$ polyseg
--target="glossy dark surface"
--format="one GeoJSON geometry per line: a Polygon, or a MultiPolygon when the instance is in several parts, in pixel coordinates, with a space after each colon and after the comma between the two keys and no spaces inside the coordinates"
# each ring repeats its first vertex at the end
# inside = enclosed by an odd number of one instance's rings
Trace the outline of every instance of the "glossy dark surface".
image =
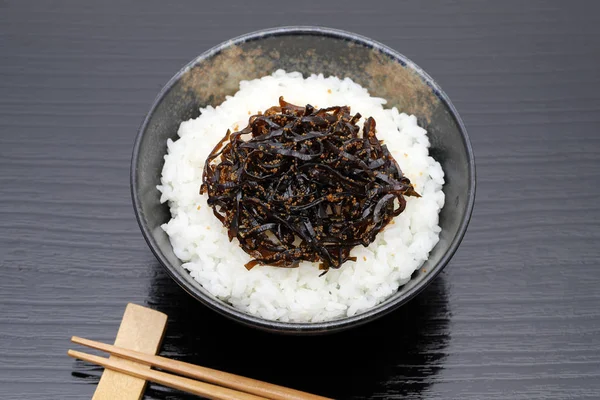
{"type": "MultiPolygon", "coordinates": [[[[0,2],[0,379],[0,399],[85,399],[91,396],[101,370],[66,357],[71,334],[104,341],[113,339],[127,301],[155,307],[170,316],[162,354],[335,397],[363,399],[600,399],[600,207],[598,202],[600,174],[600,15],[596,1],[575,1],[355,2],[308,4],[273,2],[251,8],[244,3],[215,2],[209,7],[190,1],[171,4],[155,1],[132,4],[107,0],[102,2],[0,2]],[[391,314],[362,328],[324,337],[282,337],[245,328],[201,306],[174,283],[148,249],[134,218],[129,191],[129,167],[134,136],[156,93],[171,76],[193,56],[231,37],[268,26],[294,24],[326,25],[363,34],[399,50],[430,73],[454,101],[467,127],[477,158],[477,202],[469,230],[451,263],[421,295],[391,314]]],[[[147,399],[178,399],[181,394],[151,385],[147,399]]]]}
{"type": "Polygon", "coordinates": [[[131,169],[131,186],[134,207],[139,224],[150,248],[176,282],[197,299],[218,312],[242,323],[268,331],[293,334],[313,334],[337,332],[364,324],[392,311],[410,300],[427,286],[444,268],[458,247],[466,231],[472,212],[475,195],[475,166],[471,145],[460,117],[447,96],[437,84],[413,62],[393,50],[371,40],[351,33],[326,28],[304,27],[288,27],[252,33],[221,44],[201,55],[178,72],[161,91],[142,125],[134,146],[131,169]],[[181,122],[197,115],[199,108],[217,104],[238,90],[239,81],[258,78],[280,69],[301,72],[306,76],[319,73],[350,78],[369,90],[372,96],[385,97],[390,107],[395,106],[417,117],[420,125],[428,131],[431,146],[430,151],[441,164],[445,174],[444,192],[446,203],[440,214],[439,224],[442,229],[439,242],[431,252],[427,261],[413,275],[411,281],[403,286],[392,296],[377,306],[363,313],[351,317],[318,323],[289,323],[267,320],[241,312],[207,292],[184,268],[173,252],[168,236],[160,226],[171,219],[168,204],[160,204],[160,193],[156,188],[159,183],[168,139],[177,140],[177,129],[181,122]]]}

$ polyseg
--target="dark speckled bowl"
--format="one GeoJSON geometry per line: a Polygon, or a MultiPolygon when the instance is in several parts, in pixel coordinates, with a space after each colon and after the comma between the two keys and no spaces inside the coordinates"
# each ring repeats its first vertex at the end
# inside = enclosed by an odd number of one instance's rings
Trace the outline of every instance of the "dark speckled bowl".
{"type": "Polygon", "coordinates": [[[287,27],[256,32],[228,41],[200,55],[175,75],[160,92],[140,129],[134,146],[131,170],[131,187],[134,207],[140,227],[149,246],[174,280],[193,296],[210,308],[239,322],[269,331],[297,334],[312,334],[338,331],[363,324],[390,312],[410,300],[432,281],[446,265],[457,249],[467,229],[475,200],[475,165],[471,145],[461,118],[447,96],[429,75],[404,56],[377,42],[351,33],[331,29],[310,27],[287,27]],[[430,154],[442,164],[446,181],[444,188],[446,203],[440,214],[441,235],[428,260],[398,292],[379,305],[359,315],[322,323],[287,323],[270,321],[243,313],[213,296],[191,277],[174,254],[167,236],[160,226],[171,218],[167,205],[159,202],[160,195],[156,187],[159,182],[168,138],[175,139],[179,123],[198,116],[200,107],[219,104],[238,90],[239,81],[259,78],[278,69],[301,72],[306,76],[312,73],[348,77],[369,90],[371,95],[387,99],[389,107],[396,106],[402,111],[417,116],[420,125],[428,130],[431,143],[430,154]]]}

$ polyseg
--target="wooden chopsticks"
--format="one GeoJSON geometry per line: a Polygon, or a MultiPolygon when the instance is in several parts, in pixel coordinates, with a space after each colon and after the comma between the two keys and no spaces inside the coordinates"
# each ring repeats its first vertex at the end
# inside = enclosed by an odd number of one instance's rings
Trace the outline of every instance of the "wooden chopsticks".
{"type": "Polygon", "coordinates": [[[322,400],[327,398],[248,378],[163,357],[138,352],[74,336],[71,340],[75,343],[106,352],[119,357],[145,364],[167,371],[173,372],[183,376],[174,375],[159,371],[143,368],[116,360],[101,357],[72,350],[67,351],[69,356],[100,365],[113,370],[187,392],[218,400],[252,400],[261,399],[284,400],[322,400]]]}
{"type": "Polygon", "coordinates": [[[68,350],[68,355],[72,357],[93,363],[123,373],[187,392],[203,396],[210,399],[221,400],[263,400],[266,398],[214,385],[209,384],[178,376],[158,371],[145,369],[138,366],[128,364],[118,361],[72,350],[68,350]]]}

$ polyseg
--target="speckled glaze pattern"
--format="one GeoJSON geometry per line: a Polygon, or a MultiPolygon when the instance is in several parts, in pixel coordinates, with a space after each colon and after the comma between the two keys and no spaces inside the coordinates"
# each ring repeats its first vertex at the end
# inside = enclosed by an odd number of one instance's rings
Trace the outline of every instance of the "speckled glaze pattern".
{"type": "Polygon", "coordinates": [[[334,332],[363,324],[387,313],[407,302],[421,291],[446,265],[458,247],[466,231],[474,205],[475,193],[475,164],[472,148],[465,128],[456,110],[439,86],[421,69],[405,57],[391,49],[370,39],[346,32],[326,28],[310,27],[286,27],[252,33],[226,42],[202,54],[186,66],[171,79],[159,94],[139,131],[134,147],[131,170],[131,189],[136,216],[148,245],[176,282],[194,297],[212,309],[238,321],[268,331],[297,334],[314,334],[334,332]],[[367,89],[372,95],[388,99],[388,107],[395,106],[404,112],[416,115],[421,126],[428,130],[431,143],[430,154],[443,165],[446,182],[444,188],[446,203],[440,214],[440,240],[421,269],[415,272],[410,281],[384,302],[362,314],[337,320],[319,323],[288,323],[266,320],[241,312],[210,294],[184,270],[172,250],[167,234],[159,227],[170,219],[168,205],[159,203],[160,194],[155,186],[159,184],[167,138],[175,139],[178,126],[182,121],[199,116],[199,107],[219,104],[237,91],[239,82],[267,75],[278,69],[302,72],[305,76],[314,73],[350,78],[367,89]]]}

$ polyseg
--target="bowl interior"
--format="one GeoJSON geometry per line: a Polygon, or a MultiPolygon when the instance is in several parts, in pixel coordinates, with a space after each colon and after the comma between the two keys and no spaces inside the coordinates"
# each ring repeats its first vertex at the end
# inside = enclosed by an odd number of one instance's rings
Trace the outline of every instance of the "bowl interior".
{"type": "Polygon", "coordinates": [[[313,333],[338,330],[362,323],[381,315],[413,297],[443,268],[456,249],[466,229],[473,205],[475,185],[473,158],[469,142],[459,117],[448,99],[430,77],[406,58],[377,43],[348,33],[316,28],[285,28],[248,35],[215,48],[197,58],[173,78],[160,94],[141,128],[134,151],[132,163],[132,191],[138,220],[150,247],[172,276],[184,289],[210,307],[242,322],[268,330],[302,333],[313,333]],[[371,95],[388,99],[387,107],[396,106],[400,111],[416,115],[420,125],[427,129],[431,143],[430,153],[444,168],[446,183],[444,187],[446,202],[440,214],[441,233],[439,242],[432,251],[428,260],[397,293],[375,308],[357,316],[334,321],[315,324],[302,324],[271,322],[247,315],[216,299],[199,284],[182,268],[180,260],[174,255],[167,234],[159,227],[170,219],[168,206],[159,202],[160,195],[156,187],[160,180],[167,138],[176,139],[178,126],[184,120],[198,116],[200,107],[219,104],[238,90],[239,81],[259,78],[277,70],[299,71],[306,76],[313,73],[348,77],[369,90],[371,95]]]}

